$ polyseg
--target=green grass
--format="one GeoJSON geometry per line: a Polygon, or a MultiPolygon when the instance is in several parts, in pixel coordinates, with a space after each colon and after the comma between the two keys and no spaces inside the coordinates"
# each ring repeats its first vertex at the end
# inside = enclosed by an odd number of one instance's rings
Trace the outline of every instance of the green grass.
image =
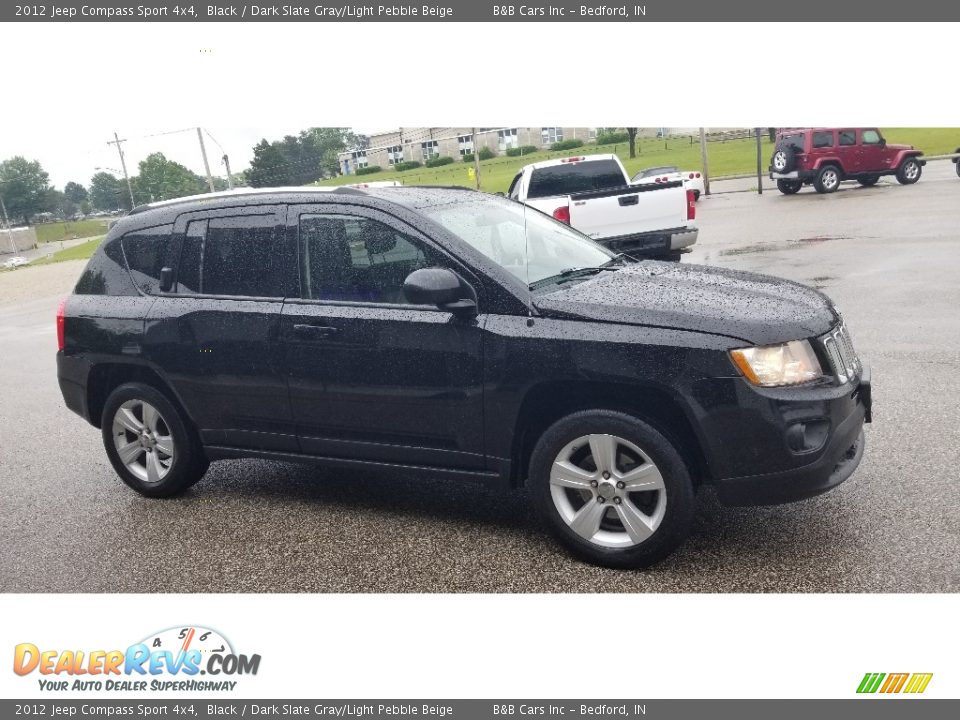
{"type": "Polygon", "coordinates": [[[75,260],[89,259],[97,249],[105,236],[100,236],[66,249],[58,251],[52,254],[32,262],[29,266],[34,266],[66,261],[75,260]]]}
{"type": "MultiPolygon", "coordinates": [[[[676,165],[685,170],[702,170],[698,139],[683,136],[662,140],[645,138],[638,142],[637,158],[630,159],[626,143],[605,146],[587,145],[577,150],[557,152],[539,152],[516,158],[499,157],[480,162],[482,189],[488,192],[505,192],[517,171],[524,165],[546,159],[582,154],[617,153],[631,176],[641,168],[662,165],[676,165]]],[[[467,173],[472,164],[456,163],[433,169],[423,168],[402,172],[383,171],[369,176],[343,176],[319,182],[318,185],[329,186],[396,179],[405,184],[459,185],[474,187],[474,182],[467,173]]],[[[754,139],[708,142],[708,159],[711,177],[751,173],[756,171],[756,147],[754,139]]],[[[960,129],[940,128],[894,128],[881,130],[890,143],[913,144],[930,155],[952,152],[960,145],[960,129]]],[[[772,147],[765,135],[762,144],[762,166],[765,173],[772,147]]]]}
{"type": "Polygon", "coordinates": [[[38,243],[54,242],[68,239],[89,237],[103,235],[108,231],[108,218],[96,218],[76,221],[56,222],[39,224],[35,226],[38,243]]]}

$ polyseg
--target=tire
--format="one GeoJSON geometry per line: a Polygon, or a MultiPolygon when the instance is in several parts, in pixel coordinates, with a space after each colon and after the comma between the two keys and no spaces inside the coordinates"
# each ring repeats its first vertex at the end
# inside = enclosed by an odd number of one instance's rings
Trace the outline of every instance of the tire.
{"type": "Polygon", "coordinates": [[[791,172],[795,169],[796,163],[796,152],[792,145],[787,145],[776,148],[772,156],[770,165],[773,172],[784,174],[791,172]]]}
{"type": "Polygon", "coordinates": [[[701,191],[699,190],[694,190],[694,197],[695,201],[699,201],[699,200],[701,196],[701,191]]]}
{"type": "MultiPolygon", "coordinates": [[[[960,158],[954,158],[953,163],[954,161],[956,173],[960,178],[960,158]]],[[[957,148],[954,152],[960,154],[960,148],[957,148]]]]}
{"type": "Polygon", "coordinates": [[[896,178],[899,183],[903,185],[914,184],[919,180],[922,173],[922,167],[916,158],[910,157],[903,161],[897,170],[896,174],[896,178]]]}
{"type": "Polygon", "coordinates": [[[127,383],[116,388],[106,400],[101,420],[102,436],[106,452],[115,470],[124,483],[143,495],[156,498],[170,497],[182,492],[200,480],[208,466],[199,437],[187,418],[166,396],[154,387],[140,383],[127,383]]]}
{"type": "Polygon", "coordinates": [[[804,184],[799,180],[794,181],[790,180],[777,179],[777,188],[782,194],[789,195],[795,194],[799,192],[804,184]]]}
{"type": "Polygon", "coordinates": [[[880,178],[880,175],[868,175],[860,177],[856,180],[861,186],[866,187],[870,187],[876,185],[880,178]]]}
{"type": "Polygon", "coordinates": [[[694,511],[694,492],[688,469],[674,445],[652,426],[627,414],[604,410],[589,410],[575,413],[560,420],[546,430],[538,441],[531,458],[529,484],[532,502],[547,526],[566,548],[585,561],[610,568],[635,569],[645,568],[665,558],[683,543],[689,533],[694,511]],[[617,477],[625,478],[622,482],[644,484],[652,489],[638,492],[618,487],[617,477]],[[599,466],[592,460],[594,453],[608,457],[599,466]],[[566,475],[557,474],[558,469],[567,471],[566,475]]]}
{"type": "Polygon", "coordinates": [[[839,188],[842,176],[841,171],[834,165],[826,165],[820,168],[814,181],[814,187],[818,193],[826,194],[833,193],[839,188]]]}

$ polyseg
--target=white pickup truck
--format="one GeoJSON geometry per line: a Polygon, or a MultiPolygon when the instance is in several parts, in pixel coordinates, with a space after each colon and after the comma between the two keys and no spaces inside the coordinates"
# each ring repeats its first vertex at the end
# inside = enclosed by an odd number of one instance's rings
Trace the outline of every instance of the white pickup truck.
{"type": "Polygon", "coordinates": [[[677,259],[697,241],[698,232],[695,221],[695,199],[693,191],[685,188],[682,180],[652,184],[631,185],[626,172],[618,157],[612,154],[598,154],[550,160],[526,165],[517,174],[510,185],[508,196],[568,224],[613,251],[637,257],[651,257],[677,259]]]}

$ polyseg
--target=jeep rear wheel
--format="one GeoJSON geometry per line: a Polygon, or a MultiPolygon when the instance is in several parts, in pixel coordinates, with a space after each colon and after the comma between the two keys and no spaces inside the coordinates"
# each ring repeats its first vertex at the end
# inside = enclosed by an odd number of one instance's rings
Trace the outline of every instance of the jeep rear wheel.
{"type": "Polygon", "coordinates": [[[920,163],[915,158],[906,158],[897,170],[896,177],[897,181],[901,184],[915,184],[920,178],[922,170],[920,163]]]}
{"type": "Polygon", "coordinates": [[[820,193],[831,193],[836,191],[839,187],[841,180],[841,175],[839,169],[833,165],[829,165],[822,167],[818,172],[814,184],[816,191],[820,193]]]}
{"type": "Polygon", "coordinates": [[[803,184],[802,181],[784,180],[777,180],[777,187],[780,192],[786,195],[795,194],[801,190],[803,184]]]}
{"type": "Polygon", "coordinates": [[[686,465],[672,443],[651,426],[629,415],[605,410],[581,411],[562,419],[546,430],[533,451],[529,478],[531,498],[540,515],[556,537],[571,551],[588,562],[615,568],[644,568],[664,558],[676,549],[686,538],[692,521],[694,502],[692,483],[686,465]]]}
{"type": "Polygon", "coordinates": [[[796,157],[795,149],[789,145],[776,148],[771,159],[771,166],[774,172],[783,174],[791,172],[795,169],[796,157]]]}
{"type": "Polygon", "coordinates": [[[856,180],[861,186],[868,187],[875,185],[879,181],[880,177],[879,175],[868,175],[860,177],[856,180]]]}

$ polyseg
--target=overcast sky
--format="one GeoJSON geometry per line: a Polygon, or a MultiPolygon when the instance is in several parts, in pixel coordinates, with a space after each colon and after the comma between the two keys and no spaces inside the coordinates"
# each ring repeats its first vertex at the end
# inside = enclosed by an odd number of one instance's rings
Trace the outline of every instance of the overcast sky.
{"type": "MultiPolygon", "coordinates": [[[[105,120],[102,128],[79,127],[71,134],[52,134],[42,127],[21,127],[12,132],[0,131],[0,161],[21,154],[29,160],[38,160],[50,176],[50,183],[61,190],[67,181],[78,182],[86,186],[98,167],[120,176],[120,161],[115,145],[107,145],[115,130],[128,141],[123,144],[128,170],[131,175],[137,175],[137,164],[152,152],[161,152],[168,158],[184,165],[200,175],[204,175],[203,162],[195,127],[168,134],[160,134],[185,129],[177,126],[165,127],[114,128],[105,120]]],[[[206,126],[204,138],[211,172],[215,175],[226,175],[221,159],[224,153],[228,154],[233,173],[247,168],[252,158],[254,145],[262,139],[277,140],[288,134],[296,134],[307,126],[291,126],[274,124],[258,127],[206,126]]]]}

